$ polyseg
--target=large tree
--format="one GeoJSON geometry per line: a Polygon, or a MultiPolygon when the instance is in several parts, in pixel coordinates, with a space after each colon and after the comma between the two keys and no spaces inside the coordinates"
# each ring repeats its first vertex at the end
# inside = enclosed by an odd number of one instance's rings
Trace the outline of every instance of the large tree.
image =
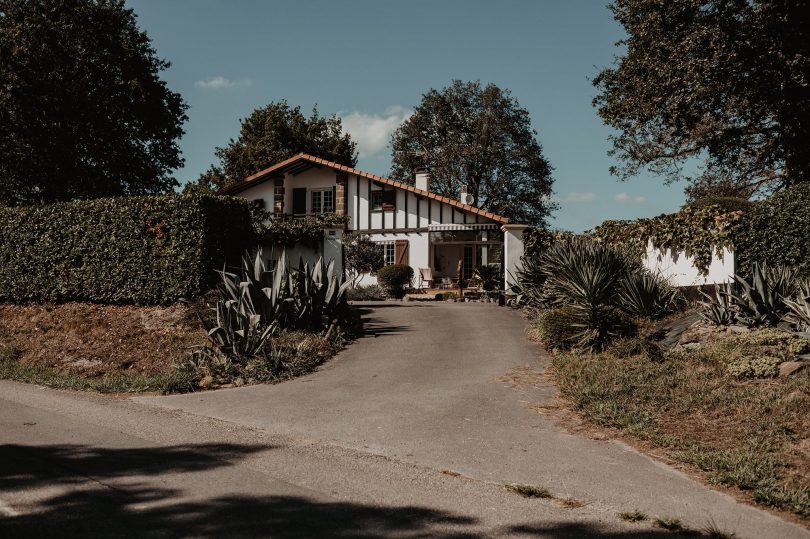
{"type": "Polygon", "coordinates": [[[341,120],[338,116],[322,117],[315,108],[309,117],[304,115],[299,106],[291,107],[285,100],[254,110],[247,118],[241,120],[240,136],[235,140],[231,139],[226,147],[216,147],[215,154],[220,161],[219,165],[213,165],[194,182],[187,184],[186,191],[219,189],[302,152],[352,167],[356,166],[357,156],[356,145],[348,133],[344,133],[341,120]]]}
{"type": "Polygon", "coordinates": [[[177,142],[182,133],[186,107],[180,95],[169,90],[159,74],[170,65],[157,57],[147,35],[138,28],[133,10],[126,8],[124,0],[0,0],[0,203],[11,204],[37,203],[115,195],[163,193],[178,185],[170,172],[183,164],[177,142]]]}
{"type": "Polygon", "coordinates": [[[478,207],[507,217],[516,222],[542,225],[554,206],[550,199],[552,185],[551,168],[532,129],[528,111],[520,106],[508,91],[491,84],[483,86],[478,82],[464,82],[456,80],[450,86],[440,90],[432,89],[426,93],[412,115],[392,135],[392,177],[403,181],[414,182],[413,170],[425,165],[431,176],[431,190],[456,199],[465,185],[478,207]]]}
{"type": "Polygon", "coordinates": [[[599,91],[594,103],[605,122],[616,129],[611,153],[618,157],[620,164],[611,170],[621,178],[632,177],[645,168],[664,177],[668,183],[685,177],[693,182],[692,193],[722,190],[746,194],[810,181],[810,6],[806,0],[618,0],[610,7],[628,35],[619,45],[624,50],[613,66],[600,72],[593,82],[599,91]],[[698,174],[687,174],[695,160],[703,164],[698,174]]]}

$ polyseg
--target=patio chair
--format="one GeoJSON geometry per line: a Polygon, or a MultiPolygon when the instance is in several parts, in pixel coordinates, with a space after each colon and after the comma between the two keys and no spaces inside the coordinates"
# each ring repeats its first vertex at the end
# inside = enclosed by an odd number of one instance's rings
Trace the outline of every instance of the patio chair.
{"type": "Polygon", "coordinates": [[[433,277],[431,268],[419,268],[419,283],[418,287],[423,289],[423,284],[427,283],[427,288],[432,288],[433,284],[433,277]]]}

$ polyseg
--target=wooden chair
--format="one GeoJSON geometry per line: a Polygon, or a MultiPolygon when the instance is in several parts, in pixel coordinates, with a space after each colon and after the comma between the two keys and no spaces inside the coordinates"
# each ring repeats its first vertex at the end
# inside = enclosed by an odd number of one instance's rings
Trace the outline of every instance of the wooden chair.
{"type": "Polygon", "coordinates": [[[432,288],[433,284],[433,277],[431,268],[419,268],[419,283],[418,287],[423,288],[424,283],[427,283],[427,288],[432,288]]]}

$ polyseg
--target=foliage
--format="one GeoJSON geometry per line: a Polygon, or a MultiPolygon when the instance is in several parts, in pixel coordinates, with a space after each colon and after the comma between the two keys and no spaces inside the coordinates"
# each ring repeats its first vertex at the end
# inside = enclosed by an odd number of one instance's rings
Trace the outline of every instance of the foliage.
{"type": "Polygon", "coordinates": [[[810,234],[806,233],[810,225],[810,185],[798,185],[781,191],[765,200],[753,203],[733,238],[737,266],[747,272],[754,262],[766,262],[772,266],[780,265],[794,267],[806,275],[810,275],[810,234]]]}
{"type": "MultiPolygon", "coordinates": [[[[740,488],[741,494],[759,503],[793,512],[805,518],[810,517],[810,491],[796,472],[808,468],[807,455],[796,452],[796,441],[808,437],[807,408],[810,404],[810,371],[801,371],[789,377],[742,383],[727,371],[730,347],[725,340],[693,351],[683,350],[677,355],[668,353],[666,361],[650,361],[646,354],[631,356],[615,353],[612,347],[600,354],[558,354],[553,357],[554,376],[563,396],[569,400],[577,411],[596,424],[619,429],[635,438],[665,449],[671,458],[697,466],[709,481],[740,488]]],[[[741,338],[733,347],[739,351],[747,350],[750,355],[779,355],[781,351],[758,348],[757,334],[768,333],[766,343],[777,337],[771,330],[759,330],[741,338]]]]}
{"type": "Polygon", "coordinates": [[[578,314],[572,306],[564,306],[541,311],[536,322],[536,327],[537,331],[536,336],[544,346],[550,350],[567,350],[571,348],[573,343],[575,331],[571,326],[577,318],[578,314]]]}
{"type": "Polygon", "coordinates": [[[542,293],[541,301],[550,306],[581,305],[591,310],[599,305],[612,305],[616,297],[622,279],[632,271],[640,270],[639,265],[633,262],[623,251],[610,245],[594,242],[586,238],[570,238],[555,243],[541,257],[539,265],[545,276],[542,293]]]}
{"type": "Polygon", "coordinates": [[[373,284],[371,285],[350,287],[347,291],[347,299],[353,301],[379,301],[385,299],[386,295],[384,289],[378,285],[373,284]]]}
{"type": "Polygon", "coordinates": [[[752,202],[744,198],[725,196],[705,196],[687,203],[687,206],[695,209],[709,207],[713,207],[717,209],[718,213],[725,213],[740,212],[743,214],[747,213],[753,206],[752,202]]]}
{"type": "Polygon", "coordinates": [[[550,247],[555,242],[565,238],[573,236],[572,232],[561,230],[550,230],[544,227],[529,226],[524,230],[523,234],[524,252],[532,254],[537,254],[541,253],[550,247]]]}
{"type": "Polygon", "coordinates": [[[588,233],[598,241],[625,247],[640,261],[646,253],[650,241],[656,249],[683,252],[694,258],[695,267],[706,273],[714,255],[722,256],[723,248],[733,248],[735,235],[740,225],[742,214],[736,212],[726,213],[718,205],[699,207],[687,206],[675,213],[660,215],[654,218],[646,218],[628,221],[606,221],[588,233]]]}
{"type": "Polygon", "coordinates": [[[660,319],[680,309],[684,303],[684,299],[681,293],[667,282],[663,277],[645,270],[630,272],[622,281],[620,285],[618,302],[628,314],[637,317],[645,317],[651,319],[660,319]]]}
{"type": "Polygon", "coordinates": [[[614,338],[635,334],[635,326],[625,313],[614,307],[607,305],[598,305],[592,309],[586,309],[579,305],[569,305],[546,310],[541,313],[537,323],[538,327],[538,337],[549,350],[569,350],[588,351],[601,350],[614,338]]]}
{"type": "Polygon", "coordinates": [[[286,247],[291,247],[297,244],[301,244],[314,247],[320,245],[323,240],[325,228],[344,228],[350,217],[346,215],[326,214],[299,218],[272,216],[266,212],[261,212],[262,216],[253,219],[256,224],[258,241],[263,245],[286,247]]]}
{"type": "Polygon", "coordinates": [[[438,90],[432,89],[423,95],[413,114],[392,135],[392,178],[413,183],[413,170],[425,166],[431,174],[431,190],[456,200],[465,185],[474,199],[473,205],[506,217],[516,222],[541,225],[555,206],[549,199],[552,183],[551,168],[532,129],[528,111],[520,106],[508,91],[491,84],[482,87],[481,82],[464,82],[456,80],[448,87],[438,90]]]}
{"type": "Polygon", "coordinates": [[[356,281],[359,276],[366,273],[374,273],[383,267],[385,263],[383,249],[380,243],[372,241],[367,235],[354,233],[348,233],[343,235],[343,249],[345,261],[345,268],[352,281],[356,281]]]}
{"type": "Polygon", "coordinates": [[[750,327],[759,326],[776,326],[782,323],[796,324],[797,330],[805,327],[802,315],[806,303],[802,294],[810,289],[810,281],[805,280],[795,269],[780,267],[770,268],[765,264],[755,263],[751,271],[752,277],[748,278],[738,275],[734,275],[735,286],[716,287],[714,297],[704,293],[703,309],[702,313],[704,318],[719,325],[739,322],[750,327]]]}
{"type": "Polygon", "coordinates": [[[778,372],[778,366],[785,360],[781,357],[769,355],[757,355],[753,356],[747,355],[730,362],[727,366],[727,372],[739,378],[761,378],[774,377],[778,372]]]}
{"type": "Polygon", "coordinates": [[[599,92],[593,103],[604,121],[619,132],[612,138],[613,152],[622,163],[612,171],[622,178],[637,175],[644,167],[673,181],[681,178],[684,162],[692,158],[706,158],[704,177],[726,178],[739,187],[770,189],[810,181],[810,156],[805,145],[810,136],[810,88],[807,77],[810,67],[810,11],[803,2],[679,0],[652,2],[645,0],[616,0],[610,9],[629,37],[618,44],[624,51],[613,67],[602,70],[593,81],[599,92]]]}
{"type": "Polygon", "coordinates": [[[316,107],[307,118],[299,106],[291,107],[285,99],[257,109],[241,122],[239,137],[235,140],[231,139],[226,147],[216,147],[215,154],[219,161],[219,165],[213,165],[195,182],[188,183],[186,189],[219,190],[299,153],[306,153],[344,165],[354,167],[357,159],[356,145],[348,133],[344,133],[341,119],[337,116],[321,117],[316,107]]]}
{"type": "Polygon", "coordinates": [[[413,268],[404,264],[389,264],[380,269],[377,273],[377,281],[383,288],[387,295],[396,298],[403,298],[406,288],[411,286],[414,275],[413,268]]]}
{"type": "Polygon", "coordinates": [[[804,332],[810,331],[810,282],[805,282],[800,287],[796,295],[793,299],[785,298],[784,301],[787,311],[783,319],[794,326],[798,330],[804,332]]]}
{"type": "Polygon", "coordinates": [[[225,262],[238,260],[241,252],[254,242],[248,202],[242,199],[205,195],[111,198],[37,206],[0,209],[0,302],[47,302],[84,301],[115,303],[166,304],[182,298],[189,299],[204,293],[213,283],[211,267],[222,267],[225,262]]]}
{"type": "Polygon", "coordinates": [[[298,269],[290,269],[284,252],[272,270],[268,272],[260,249],[252,260],[245,256],[240,274],[221,271],[220,297],[215,306],[216,319],[200,318],[208,334],[209,344],[194,351],[193,361],[210,363],[219,361],[226,372],[231,361],[242,367],[250,359],[259,357],[266,361],[273,358],[275,353],[271,339],[282,330],[305,330],[330,334],[336,326],[349,324],[350,316],[345,292],[350,283],[344,283],[341,276],[333,274],[333,261],[325,265],[321,258],[310,268],[308,263],[300,262],[298,269]]]}
{"type": "Polygon", "coordinates": [[[0,183],[0,204],[17,205],[123,195],[148,195],[168,192],[179,183],[170,174],[183,164],[177,141],[183,133],[186,106],[179,94],[169,90],[159,73],[169,67],[169,63],[157,57],[148,36],[138,28],[133,10],[126,7],[124,0],[0,0],[0,183]]]}
{"type": "Polygon", "coordinates": [[[474,274],[480,280],[483,290],[490,291],[497,289],[501,281],[501,273],[500,266],[496,264],[487,264],[476,267],[474,274]]]}

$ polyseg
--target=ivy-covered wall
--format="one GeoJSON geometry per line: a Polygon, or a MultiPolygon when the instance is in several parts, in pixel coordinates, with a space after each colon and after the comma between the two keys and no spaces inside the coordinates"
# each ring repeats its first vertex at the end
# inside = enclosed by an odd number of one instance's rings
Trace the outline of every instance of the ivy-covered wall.
{"type": "Polygon", "coordinates": [[[237,263],[246,249],[254,246],[256,240],[250,214],[250,203],[242,199],[209,195],[173,195],[156,197],[124,197],[26,207],[0,209],[0,302],[40,302],[87,301],[109,303],[165,304],[184,298],[192,298],[204,292],[217,280],[216,269],[221,269],[226,261],[237,263]]]}
{"type": "MultiPolygon", "coordinates": [[[[651,218],[622,221],[607,221],[585,234],[599,241],[622,245],[640,258],[644,256],[649,240],[656,249],[683,252],[694,257],[697,268],[705,274],[714,256],[722,256],[723,247],[734,251],[736,272],[747,276],[754,261],[770,264],[796,267],[810,277],[810,186],[799,185],[784,190],[764,200],[751,202],[736,200],[710,200],[684,207],[680,211],[651,218]]],[[[529,229],[524,235],[527,254],[543,251],[559,234],[537,229],[529,229]]]]}

